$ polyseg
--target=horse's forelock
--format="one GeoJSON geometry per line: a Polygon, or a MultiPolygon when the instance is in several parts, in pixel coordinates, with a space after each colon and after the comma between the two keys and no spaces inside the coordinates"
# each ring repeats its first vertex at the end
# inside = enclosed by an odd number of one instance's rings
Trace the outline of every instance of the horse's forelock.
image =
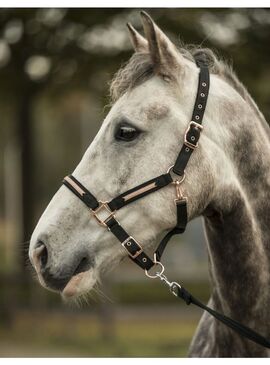
{"type": "Polygon", "coordinates": [[[150,55],[146,53],[135,53],[125,65],[119,69],[113,78],[110,87],[110,95],[113,102],[120,98],[126,91],[130,90],[149,79],[154,75],[154,69],[150,59],[150,55]]]}

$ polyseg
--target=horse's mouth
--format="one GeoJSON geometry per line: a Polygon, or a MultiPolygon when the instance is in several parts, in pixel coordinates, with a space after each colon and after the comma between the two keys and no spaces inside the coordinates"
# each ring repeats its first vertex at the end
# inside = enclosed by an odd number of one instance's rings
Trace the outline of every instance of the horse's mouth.
{"type": "Polygon", "coordinates": [[[73,276],[72,276],[70,280],[66,285],[62,291],[61,290],[57,290],[52,288],[45,283],[42,277],[38,273],[38,279],[41,285],[46,289],[55,293],[61,294],[64,300],[73,299],[78,297],[91,289],[91,287],[86,289],[84,284],[82,285],[84,280],[83,279],[88,275],[86,274],[90,272],[82,272],[78,274],[73,276]]]}
{"type": "Polygon", "coordinates": [[[96,282],[95,273],[93,269],[90,269],[90,270],[82,272],[79,273],[71,277],[71,278],[64,288],[61,292],[61,295],[65,300],[72,299],[76,298],[88,292],[94,286],[96,282]]]}
{"type": "Polygon", "coordinates": [[[78,295],[79,293],[79,285],[81,282],[86,273],[87,272],[82,272],[78,274],[73,276],[67,284],[61,293],[62,295],[65,299],[74,297],[78,295]]]}

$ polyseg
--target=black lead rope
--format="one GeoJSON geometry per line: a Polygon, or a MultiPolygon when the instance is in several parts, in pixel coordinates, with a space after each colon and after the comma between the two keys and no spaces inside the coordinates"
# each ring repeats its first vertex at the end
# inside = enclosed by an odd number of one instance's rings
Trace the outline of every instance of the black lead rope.
{"type": "Polygon", "coordinates": [[[154,178],[125,192],[108,202],[98,201],[93,194],[82,185],[74,176],[70,175],[63,180],[63,184],[72,192],[89,208],[91,213],[100,225],[107,228],[120,242],[127,251],[130,259],[144,270],[147,276],[151,278],[158,278],[167,284],[174,295],[184,300],[189,305],[191,303],[205,310],[214,317],[241,335],[265,347],[270,348],[269,341],[251,329],[203,304],[179,284],[175,282],[169,282],[164,273],[164,266],[159,262],[167,244],[173,236],[184,232],[188,221],[187,206],[187,198],[182,194],[181,185],[185,177],[185,169],[190,158],[193,152],[198,146],[198,142],[203,128],[202,123],[208,97],[210,82],[209,73],[205,60],[201,59],[196,61],[197,65],[200,70],[199,74],[197,94],[192,116],[192,120],[189,124],[184,136],[184,143],[173,166],[169,169],[167,173],[154,178]],[[176,197],[175,201],[177,222],[175,227],[165,235],[159,244],[154,254],[154,261],[144,252],[142,247],[133,237],[128,234],[115,217],[116,211],[125,206],[145,196],[169,185],[174,183],[176,190],[176,197]],[[149,271],[153,266],[158,266],[162,269],[154,275],[150,275],[149,271]],[[171,174],[172,172],[180,177],[174,180],[171,174]]]}
{"type": "Polygon", "coordinates": [[[196,298],[190,294],[187,290],[178,284],[173,282],[173,288],[171,289],[174,295],[184,300],[187,305],[193,304],[208,312],[208,313],[227,326],[242,336],[266,348],[270,348],[270,343],[267,339],[248,327],[222,314],[207,306],[201,302],[196,298]]]}

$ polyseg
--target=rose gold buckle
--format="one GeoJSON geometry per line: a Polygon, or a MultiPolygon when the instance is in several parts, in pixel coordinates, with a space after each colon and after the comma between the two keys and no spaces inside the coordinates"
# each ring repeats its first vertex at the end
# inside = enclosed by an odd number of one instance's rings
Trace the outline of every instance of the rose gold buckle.
{"type": "MultiPolygon", "coordinates": [[[[127,250],[127,251],[129,255],[132,259],[134,259],[140,255],[143,251],[143,249],[139,243],[131,236],[129,236],[125,241],[120,244],[127,250]],[[129,246],[128,243],[132,240],[137,244],[139,248],[138,251],[134,252],[136,253],[132,255],[125,246],[126,243],[128,247],[129,246]]],[[[130,244],[131,246],[131,243],[130,244]]]]}
{"type": "Polygon", "coordinates": [[[200,130],[201,131],[203,130],[203,126],[200,124],[193,121],[192,120],[189,124],[189,125],[186,131],[185,130],[184,140],[184,144],[188,147],[194,150],[194,149],[198,147],[198,141],[196,144],[190,143],[192,142],[187,141],[187,134],[189,131],[191,127],[192,126],[196,127],[195,128],[200,130]]]}
{"type": "Polygon", "coordinates": [[[107,200],[106,202],[99,201],[99,207],[94,210],[90,210],[92,214],[100,225],[106,227],[107,227],[106,221],[107,222],[111,217],[115,217],[114,216],[115,211],[111,211],[111,210],[108,205],[108,204],[107,200]],[[105,219],[101,216],[99,215],[102,215],[102,210],[104,215],[105,212],[105,214],[109,213],[109,215],[105,217],[105,219]]]}

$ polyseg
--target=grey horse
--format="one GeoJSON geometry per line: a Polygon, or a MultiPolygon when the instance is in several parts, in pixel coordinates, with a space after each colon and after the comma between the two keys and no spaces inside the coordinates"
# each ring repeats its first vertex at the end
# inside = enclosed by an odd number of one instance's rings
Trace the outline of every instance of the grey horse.
{"type": "MultiPolygon", "coordinates": [[[[218,59],[211,50],[177,48],[145,12],[141,14],[145,37],[141,36],[129,23],[128,28],[135,51],[128,63],[117,72],[111,84],[112,107],[96,136],[73,173],[88,189],[103,200],[109,200],[124,191],[166,171],[175,160],[181,146],[185,130],[190,120],[197,89],[198,71],[193,56],[203,51],[209,63],[211,85],[204,120],[204,128],[198,149],[194,152],[186,170],[186,178],[182,185],[188,200],[188,221],[203,215],[207,245],[212,291],[209,305],[257,331],[266,337],[270,337],[269,320],[269,303],[270,253],[269,224],[270,178],[269,161],[270,157],[269,128],[263,116],[247,91],[229,67],[218,59]],[[129,141],[117,138],[120,133],[134,136],[129,141]]],[[[127,256],[127,252],[109,232],[96,224],[80,201],[63,185],[56,193],[37,224],[31,239],[29,254],[42,286],[58,291],[64,298],[73,298],[91,290],[99,279],[100,273],[116,267],[123,258],[127,256]]],[[[124,208],[116,214],[121,223],[143,246],[148,253],[156,247],[158,236],[176,225],[173,187],[167,187],[124,208]]],[[[266,349],[241,337],[204,312],[190,347],[189,355],[193,357],[265,357],[270,354],[266,349]]]]}

